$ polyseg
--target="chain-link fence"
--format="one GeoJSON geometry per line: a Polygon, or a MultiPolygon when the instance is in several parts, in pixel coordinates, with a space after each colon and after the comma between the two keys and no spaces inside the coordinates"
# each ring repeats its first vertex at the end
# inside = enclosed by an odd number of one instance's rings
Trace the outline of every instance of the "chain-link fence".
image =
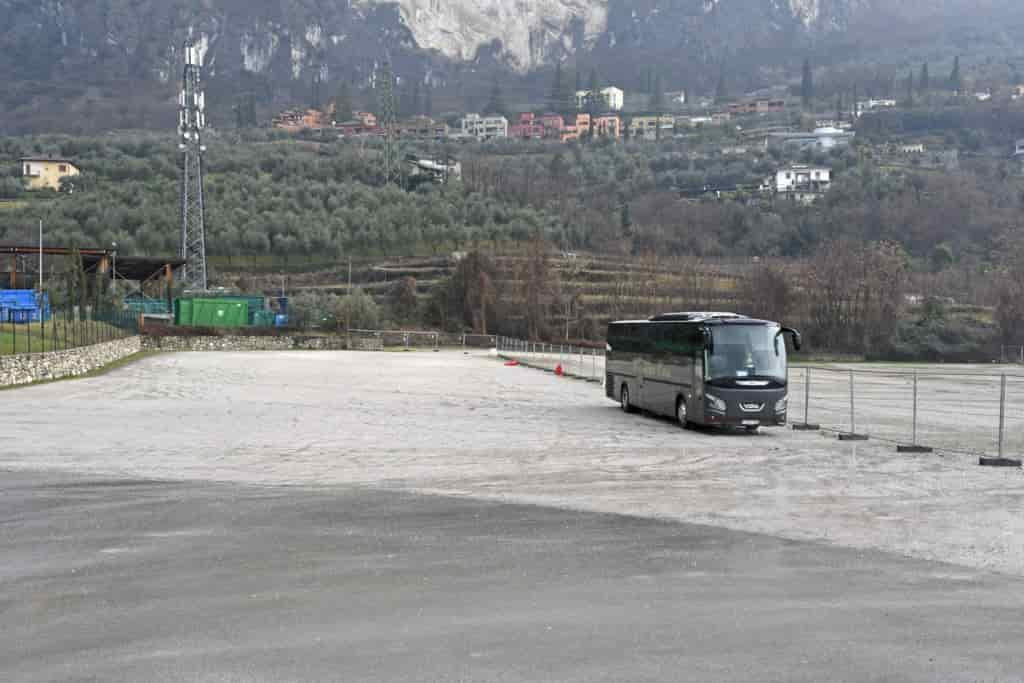
{"type": "MultiPolygon", "coordinates": [[[[885,367],[860,369],[823,366],[791,366],[789,373],[789,417],[795,428],[809,428],[836,433],[843,440],[868,439],[890,443],[907,453],[933,451],[1012,459],[1024,452],[1024,371],[989,372],[959,369],[885,367]]],[[[604,350],[564,344],[554,344],[499,337],[498,354],[527,366],[554,372],[558,367],[566,375],[603,383],[605,375],[604,350]]]]}
{"type": "Polygon", "coordinates": [[[1000,362],[1003,364],[1011,363],[1020,364],[1024,364],[1024,345],[1002,345],[1000,348],[1000,362]]]}
{"type": "Polygon", "coordinates": [[[0,355],[52,352],[81,347],[128,337],[138,333],[138,314],[128,311],[109,311],[97,312],[88,307],[48,311],[32,318],[26,317],[19,320],[17,316],[8,315],[6,320],[0,320],[0,355]]]}
{"type": "Polygon", "coordinates": [[[1024,374],[974,372],[966,369],[945,371],[932,368],[904,369],[860,369],[809,366],[790,368],[790,415],[799,427],[819,428],[839,434],[840,438],[853,439],[868,438],[894,444],[904,451],[937,451],[1003,458],[1024,451],[1024,374]]]}
{"type": "Polygon", "coordinates": [[[605,375],[605,364],[604,349],[570,344],[557,344],[528,341],[505,337],[498,337],[498,354],[523,365],[557,373],[567,376],[595,382],[603,382],[605,375]]]}

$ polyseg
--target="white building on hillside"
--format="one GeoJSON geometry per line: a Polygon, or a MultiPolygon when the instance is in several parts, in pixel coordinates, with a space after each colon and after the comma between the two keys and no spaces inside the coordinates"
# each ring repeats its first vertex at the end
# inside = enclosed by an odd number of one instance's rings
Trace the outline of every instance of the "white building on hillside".
{"type": "Polygon", "coordinates": [[[810,203],[814,201],[828,190],[831,184],[831,171],[828,167],[801,165],[793,165],[778,170],[773,178],[768,178],[762,189],[786,198],[803,203],[810,203]]]}
{"type": "Polygon", "coordinates": [[[770,133],[766,139],[766,147],[791,147],[801,149],[815,148],[828,150],[838,147],[845,147],[850,145],[855,136],[854,132],[833,127],[820,127],[811,132],[791,133],[770,133]]]}
{"type": "MultiPolygon", "coordinates": [[[[617,112],[622,110],[624,105],[624,91],[614,86],[609,86],[598,91],[598,98],[601,104],[606,111],[613,111],[617,112]]],[[[580,90],[575,93],[577,108],[582,110],[588,107],[591,94],[590,90],[580,90]]]]}
{"type": "Polygon", "coordinates": [[[465,115],[460,122],[460,132],[463,137],[473,137],[481,141],[508,137],[508,120],[503,116],[483,116],[474,113],[465,115]]]}
{"type": "Polygon", "coordinates": [[[858,101],[855,106],[855,115],[859,117],[859,116],[868,111],[886,108],[894,108],[898,105],[895,99],[870,99],[868,100],[858,101]]]}

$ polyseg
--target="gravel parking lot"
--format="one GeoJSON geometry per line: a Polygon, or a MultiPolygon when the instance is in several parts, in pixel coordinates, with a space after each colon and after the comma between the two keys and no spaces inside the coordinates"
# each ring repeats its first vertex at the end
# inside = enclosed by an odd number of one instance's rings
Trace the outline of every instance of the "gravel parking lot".
{"type": "Polygon", "coordinates": [[[899,456],[888,443],[843,444],[826,435],[770,430],[758,436],[683,431],[668,421],[621,414],[597,386],[523,368],[506,368],[490,354],[435,353],[301,353],[183,354],[154,357],[102,377],[0,392],[0,468],[182,480],[318,486],[351,485],[452,495],[700,523],[855,548],[874,549],[1024,575],[1024,518],[1019,514],[1024,478],[1020,471],[983,469],[968,455],[899,456]]]}

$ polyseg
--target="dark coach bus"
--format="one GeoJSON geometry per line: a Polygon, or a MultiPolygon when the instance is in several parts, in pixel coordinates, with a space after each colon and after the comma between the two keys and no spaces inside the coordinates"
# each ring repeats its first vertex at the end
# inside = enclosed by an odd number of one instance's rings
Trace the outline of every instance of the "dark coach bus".
{"type": "Polygon", "coordinates": [[[728,313],[671,313],[645,320],[614,322],[609,325],[606,361],[606,395],[619,403],[624,411],[632,412],[637,409],[674,417],[684,426],[690,424],[742,427],[755,432],[759,427],[785,425],[787,416],[788,369],[785,335],[791,336],[794,348],[800,350],[801,338],[798,332],[776,323],[728,313]]]}

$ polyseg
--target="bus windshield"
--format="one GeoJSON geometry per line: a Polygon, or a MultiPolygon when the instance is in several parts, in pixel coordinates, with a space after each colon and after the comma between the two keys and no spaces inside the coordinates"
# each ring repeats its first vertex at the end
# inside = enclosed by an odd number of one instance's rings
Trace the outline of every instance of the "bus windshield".
{"type": "Polygon", "coordinates": [[[709,354],[708,369],[709,380],[724,379],[767,379],[785,383],[787,376],[787,360],[785,340],[779,335],[780,327],[773,325],[724,325],[712,327],[713,343],[713,353],[709,354]]]}

